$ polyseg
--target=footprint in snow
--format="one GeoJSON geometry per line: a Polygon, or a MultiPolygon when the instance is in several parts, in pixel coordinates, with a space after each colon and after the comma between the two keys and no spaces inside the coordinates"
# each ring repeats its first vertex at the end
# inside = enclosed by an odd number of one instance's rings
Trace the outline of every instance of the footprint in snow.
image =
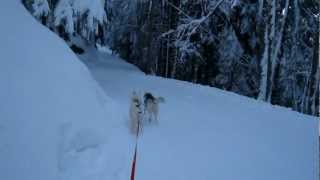
{"type": "Polygon", "coordinates": [[[60,137],[59,158],[59,162],[58,166],[61,173],[66,175],[62,177],[69,177],[75,174],[75,175],[84,177],[98,173],[100,173],[101,164],[103,163],[102,155],[103,151],[103,140],[102,136],[97,133],[93,130],[89,129],[81,129],[76,131],[72,128],[71,124],[64,124],[60,129],[61,139],[60,137]]]}

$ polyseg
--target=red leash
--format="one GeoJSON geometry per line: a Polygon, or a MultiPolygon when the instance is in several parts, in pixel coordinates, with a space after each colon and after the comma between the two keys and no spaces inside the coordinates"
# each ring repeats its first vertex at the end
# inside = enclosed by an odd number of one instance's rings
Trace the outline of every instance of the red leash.
{"type": "Polygon", "coordinates": [[[134,157],[132,165],[131,176],[130,180],[134,180],[135,178],[135,172],[136,162],[137,148],[137,143],[135,149],[134,157]]]}
{"type": "Polygon", "coordinates": [[[131,176],[130,180],[135,180],[135,175],[136,163],[137,151],[138,139],[140,127],[140,121],[138,121],[138,125],[137,130],[136,138],[135,151],[133,161],[132,163],[131,176]]]}

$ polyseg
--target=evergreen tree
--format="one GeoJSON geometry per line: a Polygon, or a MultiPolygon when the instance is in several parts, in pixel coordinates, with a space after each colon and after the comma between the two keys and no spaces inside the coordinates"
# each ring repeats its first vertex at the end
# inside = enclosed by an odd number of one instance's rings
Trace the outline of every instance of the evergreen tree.
{"type": "Polygon", "coordinates": [[[116,53],[126,60],[136,65],[146,73],[194,82],[216,87],[272,103],[292,108],[297,111],[313,115],[319,115],[319,83],[320,79],[319,56],[319,21],[320,16],[319,1],[315,0],[177,0],[145,0],[141,1],[123,0],[63,0],[24,0],[24,5],[39,20],[66,40],[72,42],[72,36],[80,37],[92,44],[107,44],[116,53]]]}

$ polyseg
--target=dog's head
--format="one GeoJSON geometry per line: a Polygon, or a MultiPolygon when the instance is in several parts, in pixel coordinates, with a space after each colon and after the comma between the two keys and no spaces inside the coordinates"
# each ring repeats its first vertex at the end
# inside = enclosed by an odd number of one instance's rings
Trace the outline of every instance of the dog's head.
{"type": "Polygon", "coordinates": [[[139,95],[135,92],[137,91],[133,91],[131,99],[132,103],[138,108],[140,108],[141,103],[139,95]]]}
{"type": "Polygon", "coordinates": [[[151,93],[147,92],[144,94],[144,99],[147,100],[152,100],[152,102],[155,98],[151,93]]]}
{"type": "Polygon", "coordinates": [[[166,100],[162,97],[158,97],[156,98],[155,96],[148,92],[147,91],[144,95],[144,101],[146,105],[146,102],[150,101],[154,103],[164,103],[165,101],[166,100]]]}

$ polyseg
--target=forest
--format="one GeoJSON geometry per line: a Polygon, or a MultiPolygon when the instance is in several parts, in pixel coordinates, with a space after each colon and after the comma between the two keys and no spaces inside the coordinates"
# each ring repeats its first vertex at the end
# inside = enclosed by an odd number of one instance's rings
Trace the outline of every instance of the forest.
{"type": "Polygon", "coordinates": [[[319,83],[320,79],[319,50],[320,2],[316,0],[23,0],[24,5],[41,23],[49,28],[66,41],[75,52],[81,53],[81,48],[77,46],[76,38],[82,38],[86,43],[95,45],[96,47],[107,46],[116,54],[127,61],[135,65],[148,74],[186,81],[219,88],[270,103],[290,108],[299,112],[319,117],[319,83]]]}

